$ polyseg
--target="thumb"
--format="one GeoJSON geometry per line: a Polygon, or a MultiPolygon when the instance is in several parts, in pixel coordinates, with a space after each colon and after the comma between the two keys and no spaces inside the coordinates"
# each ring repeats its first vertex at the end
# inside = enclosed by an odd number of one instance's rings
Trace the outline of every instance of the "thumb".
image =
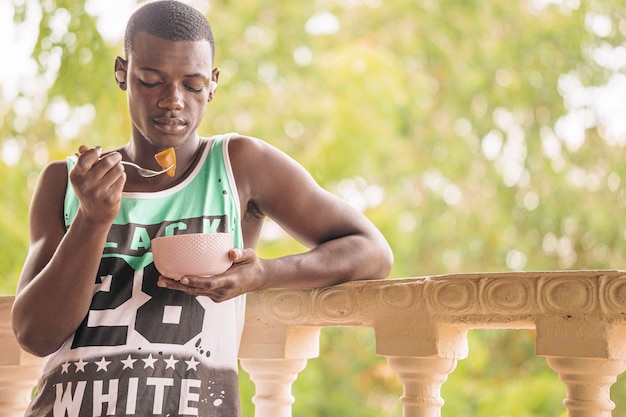
{"type": "Polygon", "coordinates": [[[244,257],[244,252],[242,249],[238,248],[233,248],[229,253],[229,258],[233,263],[240,262],[244,257]]]}

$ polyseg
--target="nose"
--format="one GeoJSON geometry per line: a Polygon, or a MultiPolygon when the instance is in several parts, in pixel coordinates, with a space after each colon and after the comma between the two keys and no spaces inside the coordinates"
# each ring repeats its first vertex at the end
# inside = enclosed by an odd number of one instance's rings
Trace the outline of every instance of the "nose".
{"type": "Polygon", "coordinates": [[[171,111],[176,110],[180,110],[184,108],[184,101],[182,97],[182,94],[179,90],[176,85],[171,85],[165,88],[164,95],[159,101],[157,105],[161,108],[166,109],[171,111]]]}

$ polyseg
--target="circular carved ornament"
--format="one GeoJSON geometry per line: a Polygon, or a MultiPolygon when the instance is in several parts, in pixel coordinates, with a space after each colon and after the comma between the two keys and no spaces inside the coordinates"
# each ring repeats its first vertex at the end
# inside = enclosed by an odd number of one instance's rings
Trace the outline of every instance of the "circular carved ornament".
{"type": "Polygon", "coordinates": [[[301,320],[307,317],[309,313],[309,300],[302,292],[296,291],[275,291],[265,294],[263,304],[265,312],[268,316],[280,321],[287,321],[289,322],[301,320]]]}
{"type": "Polygon", "coordinates": [[[594,284],[591,279],[567,277],[560,277],[556,278],[542,278],[539,286],[540,304],[543,310],[561,313],[587,313],[593,311],[597,292],[594,284]]]}
{"type": "Polygon", "coordinates": [[[324,289],[315,294],[313,304],[315,310],[320,317],[331,322],[340,322],[349,318],[358,311],[358,298],[353,290],[341,288],[324,289]]]}
{"type": "Polygon", "coordinates": [[[434,311],[450,314],[464,314],[470,312],[477,304],[477,284],[474,280],[468,279],[459,279],[454,281],[446,280],[434,280],[427,283],[425,290],[425,297],[428,303],[434,311]]]}
{"type": "Polygon", "coordinates": [[[602,296],[600,300],[603,310],[609,313],[622,313],[626,312],[626,276],[620,276],[615,278],[601,277],[601,289],[600,293],[602,296]]]}
{"type": "Polygon", "coordinates": [[[521,314],[531,312],[534,299],[534,285],[535,281],[525,280],[521,280],[517,278],[510,278],[487,279],[484,283],[481,292],[482,303],[487,310],[500,314],[521,314]]]}
{"type": "Polygon", "coordinates": [[[408,284],[402,284],[388,285],[380,288],[378,294],[378,298],[383,306],[400,310],[406,310],[415,307],[419,304],[419,300],[421,296],[420,286],[418,286],[412,283],[408,284]]]}

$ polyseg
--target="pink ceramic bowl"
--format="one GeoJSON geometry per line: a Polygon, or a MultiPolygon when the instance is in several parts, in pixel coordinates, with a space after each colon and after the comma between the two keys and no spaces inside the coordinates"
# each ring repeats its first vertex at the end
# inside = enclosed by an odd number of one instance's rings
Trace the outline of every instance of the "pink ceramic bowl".
{"type": "Polygon", "coordinates": [[[185,276],[210,276],[222,273],[228,269],[232,264],[228,256],[229,251],[234,248],[234,239],[232,234],[226,233],[197,233],[158,237],[152,240],[152,250],[156,269],[164,276],[178,280],[185,276]]]}

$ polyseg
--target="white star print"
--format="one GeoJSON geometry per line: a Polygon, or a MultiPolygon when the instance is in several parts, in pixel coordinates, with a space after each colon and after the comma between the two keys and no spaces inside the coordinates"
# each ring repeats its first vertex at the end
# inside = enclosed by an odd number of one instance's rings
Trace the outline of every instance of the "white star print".
{"type": "Polygon", "coordinates": [[[189,370],[194,369],[196,372],[197,370],[197,365],[200,363],[193,358],[193,356],[189,361],[185,361],[185,362],[187,365],[187,370],[189,370]]]}
{"type": "Polygon", "coordinates": [[[96,372],[102,370],[106,372],[108,371],[108,365],[112,362],[110,361],[106,361],[105,357],[102,357],[102,358],[100,361],[96,362],[97,368],[96,372]]]}
{"type": "Polygon", "coordinates": [[[152,354],[150,354],[148,358],[144,359],[141,360],[143,360],[145,364],[144,369],[150,367],[154,369],[154,363],[159,359],[156,359],[152,358],[152,354]]]}
{"type": "Polygon", "coordinates": [[[61,373],[68,373],[69,371],[69,369],[70,363],[67,361],[60,366],[62,366],[62,370],[61,373]]]}
{"type": "Polygon", "coordinates": [[[126,368],[134,369],[133,366],[135,361],[136,363],[137,359],[133,359],[129,353],[127,359],[121,361],[124,365],[123,369],[128,369],[126,368]]]}
{"type": "Polygon", "coordinates": [[[79,361],[74,363],[76,369],[75,373],[81,372],[85,372],[85,366],[90,362],[86,362],[81,358],[80,357],[79,361]]]}
{"type": "Polygon", "coordinates": [[[175,370],[175,364],[179,361],[174,359],[173,355],[171,355],[169,359],[165,359],[165,361],[167,364],[165,369],[166,369],[170,368],[175,370]]]}

